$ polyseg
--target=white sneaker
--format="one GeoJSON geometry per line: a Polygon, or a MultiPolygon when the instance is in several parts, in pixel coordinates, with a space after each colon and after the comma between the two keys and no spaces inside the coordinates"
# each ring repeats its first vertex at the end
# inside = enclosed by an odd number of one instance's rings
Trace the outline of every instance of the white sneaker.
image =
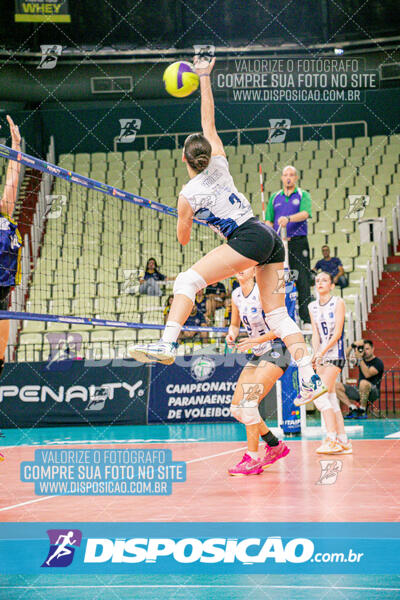
{"type": "Polygon", "coordinates": [[[316,452],[320,454],[331,454],[342,453],[342,448],[340,444],[336,441],[329,439],[331,438],[326,438],[321,445],[321,446],[316,449],[316,452]]]}
{"type": "Polygon", "coordinates": [[[314,374],[310,380],[301,380],[300,387],[300,392],[294,401],[295,406],[301,406],[313,401],[327,392],[328,390],[318,375],[314,374]]]}
{"type": "Polygon", "coordinates": [[[301,329],[303,330],[301,331],[308,333],[312,333],[312,327],[311,323],[304,323],[301,329]]]}
{"type": "Polygon", "coordinates": [[[175,360],[177,353],[178,343],[169,343],[161,341],[156,343],[144,344],[138,344],[128,347],[128,354],[137,361],[145,363],[154,362],[158,362],[167,365],[172,364],[175,360]]]}
{"type": "Polygon", "coordinates": [[[353,451],[352,447],[352,443],[349,439],[346,443],[341,442],[338,438],[337,440],[337,444],[341,447],[341,454],[352,454],[353,451]]]}

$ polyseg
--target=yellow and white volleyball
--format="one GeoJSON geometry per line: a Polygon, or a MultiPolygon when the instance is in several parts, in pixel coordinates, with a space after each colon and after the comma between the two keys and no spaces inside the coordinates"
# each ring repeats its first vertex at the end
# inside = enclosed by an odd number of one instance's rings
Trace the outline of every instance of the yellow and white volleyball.
{"type": "Polygon", "coordinates": [[[193,65],[188,62],[181,61],[177,61],[167,67],[164,72],[163,78],[166,91],[172,96],[180,98],[188,96],[194,92],[199,87],[199,78],[193,69],[193,65]]]}

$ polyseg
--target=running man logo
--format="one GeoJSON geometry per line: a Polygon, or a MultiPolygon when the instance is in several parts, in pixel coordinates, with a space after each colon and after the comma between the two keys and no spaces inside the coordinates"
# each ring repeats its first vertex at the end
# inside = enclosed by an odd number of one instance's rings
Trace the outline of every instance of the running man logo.
{"type": "Polygon", "coordinates": [[[211,61],[215,54],[215,46],[210,44],[208,45],[193,45],[194,50],[196,66],[202,68],[206,68],[211,61]]]}
{"type": "Polygon", "coordinates": [[[82,537],[82,532],[79,530],[57,529],[47,530],[48,537],[49,535],[50,546],[48,554],[44,562],[40,567],[67,567],[72,563],[75,551],[75,549],[81,545],[82,537]]]}
{"type": "Polygon", "coordinates": [[[291,270],[286,268],[284,269],[278,269],[277,272],[278,280],[277,285],[273,293],[290,293],[294,288],[294,283],[297,281],[299,273],[298,270],[291,270]]]}
{"type": "Polygon", "coordinates": [[[107,400],[110,399],[110,390],[107,385],[97,386],[92,386],[89,389],[90,396],[87,405],[85,409],[87,411],[99,411],[103,409],[107,400]]]}
{"type": "Polygon", "coordinates": [[[346,217],[352,220],[357,220],[363,217],[367,206],[369,205],[370,200],[369,196],[363,195],[349,195],[349,208],[346,217]]]}
{"type": "Polygon", "coordinates": [[[49,219],[56,219],[60,217],[62,213],[63,206],[66,206],[67,201],[66,199],[66,195],[45,195],[46,202],[45,215],[49,219]]]}
{"type": "Polygon", "coordinates": [[[256,384],[247,383],[243,383],[242,386],[243,394],[243,398],[241,404],[249,402],[256,402],[258,403],[263,396],[264,388],[263,384],[255,383],[256,384]]]}
{"type": "Polygon", "coordinates": [[[42,54],[41,60],[36,69],[54,69],[57,63],[58,59],[62,52],[62,45],[40,45],[42,54]]]}
{"type": "Polygon", "coordinates": [[[78,356],[82,346],[82,336],[78,333],[55,332],[46,334],[50,347],[50,353],[46,367],[47,370],[52,371],[66,371],[72,366],[73,362],[78,356]]]}
{"type": "Polygon", "coordinates": [[[275,143],[284,142],[287,134],[291,126],[291,119],[269,119],[270,126],[269,131],[269,136],[267,141],[270,143],[275,143]]]}
{"type": "Polygon", "coordinates": [[[139,292],[140,285],[139,281],[140,277],[140,271],[137,269],[126,269],[123,271],[124,275],[124,281],[121,286],[120,294],[134,294],[139,292]]]}
{"type": "Polygon", "coordinates": [[[316,485],[331,485],[336,483],[337,478],[340,471],[341,473],[343,464],[341,460],[320,460],[321,470],[320,478],[316,483],[316,485]]]}
{"type": "Polygon", "coordinates": [[[121,130],[118,138],[118,142],[125,143],[130,143],[134,142],[137,134],[141,127],[141,119],[136,119],[131,118],[127,119],[119,119],[121,130]]]}

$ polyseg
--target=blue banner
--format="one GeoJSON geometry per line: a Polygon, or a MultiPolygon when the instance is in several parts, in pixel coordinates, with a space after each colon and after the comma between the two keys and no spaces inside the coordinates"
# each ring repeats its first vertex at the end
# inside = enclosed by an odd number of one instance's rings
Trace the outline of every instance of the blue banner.
{"type": "MultiPolygon", "coordinates": [[[[281,378],[282,400],[282,417],[283,421],[280,425],[285,434],[296,433],[301,433],[300,416],[300,409],[294,405],[294,401],[298,393],[298,369],[293,363],[286,371],[281,378]]],[[[286,285],[285,289],[286,293],[285,300],[287,309],[290,316],[295,319],[297,293],[296,286],[294,281],[289,281],[286,285]]]]}
{"type": "Polygon", "coordinates": [[[71,346],[71,359],[32,363],[6,363],[0,386],[0,428],[31,427],[40,427],[52,425],[97,424],[147,424],[147,408],[149,368],[132,360],[76,360],[71,346]]]}
{"type": "Polygon", "coordinates": [[[235,421],[230,414],[230,406],[238,378],[244,365],[249,358],[243,354],[228,354],[224,355],[206,355],[179,357],[173,365],[166,367],[160,364],[151,367],[151,383],[149,399],[148,423],[218,421],[235,421]]]}
{"type": "Polygon", "coordinates": [[[168,574],[259,574],[360,574],[364,573],[399,574],[399,551],[400,523],[234,523],[4,523],[0,529],[0,551],[3,574],[48,574],[49,570],[56,574],[168,574]]]}

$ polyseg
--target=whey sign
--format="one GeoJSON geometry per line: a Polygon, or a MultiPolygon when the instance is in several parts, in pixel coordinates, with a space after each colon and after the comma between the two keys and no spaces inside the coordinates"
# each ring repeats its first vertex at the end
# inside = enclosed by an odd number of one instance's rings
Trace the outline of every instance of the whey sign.
{"type": "Polygon", "coordinates": [[[97,367],[95,361],[91,361],[89,366],[83,361],[73,360],[66,371],[48,370],[48,362],[6,364],[0,387],[0,428],[84,424],[145,424],[147,410],[148,368],[133,361],[128,361],[134,366],[130,366],[126,360],[122,366],[121,361],[114,361],[105,367],[101,361],[97,367]]]}
{"type": "Polygon", "coordinates": [[[151,384],[149,399],[149,409],[148,418],[149,422],[189,422],[214,421],[234,421],[230,414],[230,406],[238,377],[243,367],[236,359],[236,355],[231,354],[226,356],[218,355],[210,355],[182,357],[170,366],[156,365],[152,367],[151,384]]]}
{"type": "Polygon", "coordinates": [[[15,22],[46,22],[69,23],[71,22],[71,18],[68,7],[68,0],[15,0],[15,22]]]}

